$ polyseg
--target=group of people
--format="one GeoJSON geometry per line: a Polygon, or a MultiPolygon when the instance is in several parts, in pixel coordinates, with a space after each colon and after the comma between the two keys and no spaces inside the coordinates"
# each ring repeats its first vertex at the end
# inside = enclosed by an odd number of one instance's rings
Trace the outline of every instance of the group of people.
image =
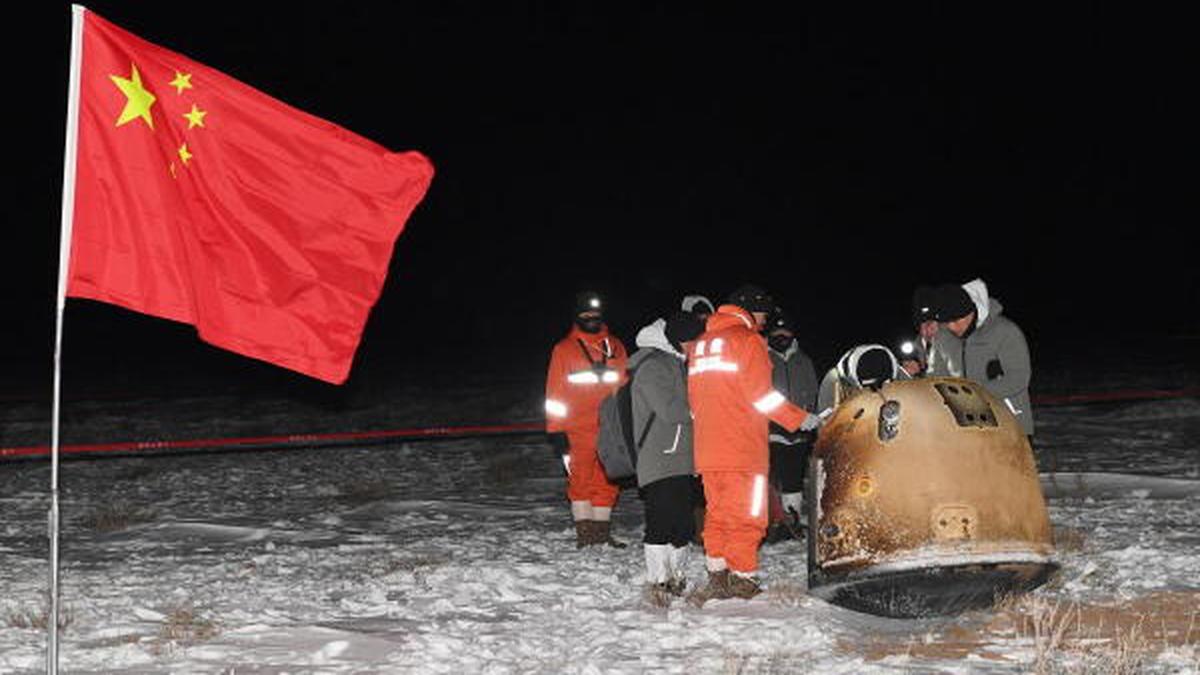
{"type": "Polygon", "coordinates": [[[597,453],[600,402],[624,383],[629,382],[639,491],[644,502],[646,583],[654,598],[685,595],[685,561],[692,541],[703,542],[708,580],[686,595],[697,607],[714,598],[752,598],[761,592],[757,553],[762,542],[773,540],[768,515],[774,510],[788,532],[801,520],[806,460],[819,427],[835,403],[838,386],[878,386],[890,379],[940,375],[965,377],[982,383],[1016,415],[1029,435],[1033,429],[1028,393],[1030,362],[1025,337],[979,279],[966,284],[918,288],[913,297],[914,323],[919,337],[911,352],[898,357],[882,345],[862,345],[847,352],[819,383],[813,362],[799,346],[790,318],[761,287],[741,286],[717,306],[701,295],[686,295],[677,311],[642,328],[636,336],[637,351],[631,356],[605,323],[603,300],[593,291],[577,294],[571,331],[553,347],[547,380],[545,408],[549,438],[562,457],[577,546],[626,546],[612,537],[610,518],[620,490],[607,476],[597,453]],[[698,532],[698,508],[703,507],[702,532],[698,532]]]}

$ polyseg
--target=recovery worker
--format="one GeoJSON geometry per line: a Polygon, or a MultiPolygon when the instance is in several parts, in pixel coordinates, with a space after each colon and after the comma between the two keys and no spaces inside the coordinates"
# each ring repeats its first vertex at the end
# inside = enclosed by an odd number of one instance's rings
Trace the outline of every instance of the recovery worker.
{"type": "Polygon", "coordinates": [[[757,550],[767,527],[767,477],[769,466],[768,421],[773,421],[789,431],[817,429],[821,418],[792,403],[772,386],[772,368],[765,341],[760,333],[775,302],[761,289],[750,285],[738,288],[707,322],[705,331],[693,344],[689,360],[688,392],[694,418],[694,446],[696,471],[702,476],[707,506],[703,537],[708,575],[707,584],[688,597],[691,603],[701,607],[707,600],[734,597],[748,599],[760,593],[757,550]]]}
{"type": "Polygon", "coordinates": [[[547,377],[545,406],[547,429],[551,442],[561,455],[567,475],[567,494],[575,527],[577,548],[601,544],[622,548],[626,545],[612,539],[610,517],[619,493],[619,487],[608,480],[597,454],[596,442],[599,431],[599,409],[601,402],[624,382],[626,375],[627,353],[621,340],[610,334],[604,320],[601,298],[596,292],[585,291],[577,294],[572,329],[553,348],[547,377]]]}

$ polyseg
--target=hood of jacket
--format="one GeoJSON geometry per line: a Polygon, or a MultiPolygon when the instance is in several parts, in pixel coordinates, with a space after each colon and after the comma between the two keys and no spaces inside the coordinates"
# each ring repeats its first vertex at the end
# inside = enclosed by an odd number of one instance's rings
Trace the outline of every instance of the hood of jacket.
{"type": "Polygon", "coordinates": [[[982,279],[977,278],[962,285],[962,287],[976,308],[976,326],[982,326],[986,321],[990,313],[988,289],[985,283],[982,279]]]}
{"type": "Polygon", "coordinates": [[[999,317],[1003,310],[1003,306],[999,301],[989,296],[986,284],[982,279],[978,278],[962,285],[972,302],[976,308],[976,320],[975,325],[979,328],[983,327],[989,318],[999,317]]]}
{"type": "Polygon", "coordinates": [[[698,306],[710,315],[715,311],[713,303],[706,297],[702,295],[686,295],[681,302],[681,308],[683,311],[694,312],[698,306]]]}
{"type": "MultiPolygon", "coordinates": [[[[666,320],[659,318],[639,331],[635,339],[636,346],[643,349],[652,349],[662,351],[681,359],[687,358],[684,354],[674,348],[666,336],[665,332],[666,320]]],[[[645,355],[637,361],[644,360],[645,355]]]]}

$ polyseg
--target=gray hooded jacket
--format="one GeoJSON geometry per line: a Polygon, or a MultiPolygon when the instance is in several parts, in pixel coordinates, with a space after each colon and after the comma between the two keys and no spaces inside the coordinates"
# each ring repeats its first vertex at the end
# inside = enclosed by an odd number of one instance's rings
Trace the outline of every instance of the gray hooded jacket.
{"type": "MultiPolygon", "coordinates": [[[[781,354],[772,347],[768,349],[772,364],[772,381],[774,390],[784,395],[787,400],[803,408],[808,412],[820,412],[815,409],[819,384],[813,363],[809,356],[799,348],[797,341],[793,339],[788,349],[781,354]]],[[[810,432],[789,432],[772,422],[769,429],[769,442],[790,445],[810,443],[814,434],[810,432]]]]}
{"type": "Polygon", "coordinates": [[[1030,354],[1024,334],[1014,322],[1002,315],[1003,307],[998,300],[989,296],[986,285],[982,280],[977,279],[962,285],[976,307],[975,329],[962,340],[947,331],[939,331],[935,338],[936,359],[930,366],[930,375],[963,377],[980,383],[1015,415],[1025,433],[1030,435],[1034,434],[1034,421],[1029,392],[1032,371],[1030,354]]]}
{"type": "Polygon", "coordinates": [[[644,437],[638,452],[637,471],[638,485],[643,486],[663,478],[694,474],[692,418],[687,396],[686,369],[686,356],[675,350],[665,336],[665,321],[660,319],[642,329],[635,339],[639,348],[629,360],[629,369],[636,369],[631,391],[635,441],[644,437]]]}

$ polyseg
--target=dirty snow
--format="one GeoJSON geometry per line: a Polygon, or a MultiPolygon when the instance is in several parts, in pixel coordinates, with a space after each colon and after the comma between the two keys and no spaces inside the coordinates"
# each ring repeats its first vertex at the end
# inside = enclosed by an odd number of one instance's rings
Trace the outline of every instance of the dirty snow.
{"type": "MultiPolygon", "coordinates": [[[[65,461],[62,466],[62,599],[66,628],[61,643],[61,667],[71,673],[413,673],[870,672],[1028,672],[1038,652],[1027,631],[984,631],[995,611],[916,621],[882,619],[831,606],[805,593],[805,548],[799,541],[764,546],[761,560],[769,591],[753,601],[716,601],[699,610],[680,603],[661,610],[642,597],[641,506],[635,492],[625,491],[614,514],[616,536],[633,544],[627,550],[575,550],[560,468],[540,436],[514,436],[351,447],[65,461]]],[[[1039,409],[1039,448],[1045,489],[1054,526],[1064,534],[1060,574],[1032,596],[1054,603],[1113,603],[1148,598],[1200,598],[1200,400],[1182,400],[1039,409]]],[[[47,462],[0,463],[0,673],[42,673],[45,659],[44,596],[47,586],[47,462]]],[[[234,414],[230,399],[215,398],[156,403],[148,417],[180,419],[176,436],[245,432],[237,418],[328,424],[288,403],[259,402],[234,414]]],[[[73,437],[113,440],[146,435],[116,401],[72,403],[73,437]]],[[[1148,672],[1197,672],[1199,625],[1192,636],[1153,648],[1141,668],[1148,672]]],[[[502,395],[484,390],[461,392],[487,411],[486,401],[521,401],[490,408],[495,419],[536,408],[536,386],[502,395]]],[[[352,427],[444,413],[428,403],[402,412],[347,412],[352,427]]],[[[41,409],[8,406],[7,442],[36,427],[41,409]]],[[[703,578],[702,555],[693,553],[689,579],[703,578]]]]}

